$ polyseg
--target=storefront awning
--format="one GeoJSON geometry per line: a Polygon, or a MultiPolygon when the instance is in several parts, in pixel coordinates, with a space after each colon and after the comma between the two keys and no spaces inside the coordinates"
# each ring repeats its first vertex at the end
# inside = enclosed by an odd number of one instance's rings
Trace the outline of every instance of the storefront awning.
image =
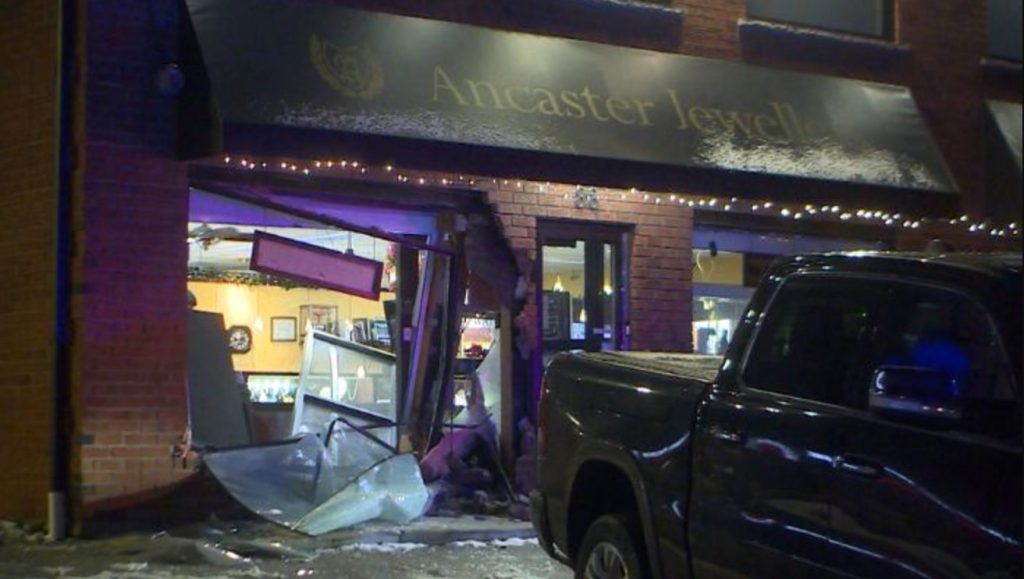
{"type": "Polygon", "coordinates": [[[1022,160],[1021,151],[1022,129],[1022,104],[997,101],[986,101],[986,186],[987,214],[1013,220],[1018,220],[1022,210],[1022,160]]]}
{"type": "Polygon", "coordinates": [[[182,95],[180,150],[184,158],[212,154],[219,143],[232,152],[320,157],[354,153],[367,162],[397,162],[413,167],[665,190],[682,187],[763,196],[774,188],[812,198],[821,192],[848,199],[879,199],[887,205],[956,204],[956,188],[907,88],[763,68],[737,63],[488,29],[460,24],[346,9],[322,4],[276,0],[187,0],[190,20],[185,53],[186,94],[182,95]]]}

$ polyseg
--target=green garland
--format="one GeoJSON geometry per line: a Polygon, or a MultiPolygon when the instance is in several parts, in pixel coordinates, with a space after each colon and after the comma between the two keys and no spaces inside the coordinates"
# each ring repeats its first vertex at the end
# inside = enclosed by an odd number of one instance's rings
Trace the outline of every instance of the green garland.
{"type": "Polygon", "coordinates": [[[255,286],[278,286],[286,289],[303,288],[317,289],[310,284],[302,284],[290,279],[249,271],[222,271],[196,266],[188,266],[188,281],[227,283],[255,286]]]}

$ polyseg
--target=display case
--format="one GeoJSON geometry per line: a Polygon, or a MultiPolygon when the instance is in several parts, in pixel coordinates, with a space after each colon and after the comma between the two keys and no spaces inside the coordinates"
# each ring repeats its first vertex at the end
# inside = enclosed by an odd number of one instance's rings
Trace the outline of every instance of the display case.
{"type": "Polygon", "coordinates": [[[293,403],[299,384],[299,375],[295,373],[273,373],[253,372],[244,374],[245,383],[251,402],[260,403],[293,403]]]}
{"type": "Polygon", "coordinates": [[[396,432],[393,426],[397,415],[397,362],[394,354],[313,330],[307,336],[298,388],[293,432],[316,431],[329,423],[334,415],[342,411],[351,417],[351,410],[358,412],[365,425],[374,428],[385,424],[389,425],[374,433],[391,445],[396,442],[396,432]]]}

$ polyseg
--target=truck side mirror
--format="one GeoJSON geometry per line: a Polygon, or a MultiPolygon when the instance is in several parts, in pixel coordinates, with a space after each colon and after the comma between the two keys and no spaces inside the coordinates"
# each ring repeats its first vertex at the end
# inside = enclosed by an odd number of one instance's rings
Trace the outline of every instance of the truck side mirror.
{"type": "Polygon", "coordinates": [[[962,417],[963,410],[962,403],[958,395],[959,386],[955,378],[944,371],[929,368],[905,366],[881,366],[874,373],[869,394],[869,408],[873,413],[935,424],[947,424],[959,421],[962,417]]]}

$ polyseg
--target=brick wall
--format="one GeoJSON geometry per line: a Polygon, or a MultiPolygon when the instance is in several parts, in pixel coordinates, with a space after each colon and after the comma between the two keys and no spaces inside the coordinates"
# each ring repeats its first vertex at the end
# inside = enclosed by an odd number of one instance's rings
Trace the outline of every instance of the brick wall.
{"type": "MultiPolygon", "coordinates": [[[[577,209],[569,196],[576,186],[512,181],[498,181],[485,189],[502,222],[507,239],[518,257],[521,270],[536,277],[537,220],[547,218],[634,224],[632,251],[630,258],[630,297],[631,345],[632,349],[688,351],[692,348],[690,327],[691,297],[691,248],[693,213],[688,207],[676,204],[653,204],[631,195],[622,196],[618,190],[599,189],[599,210],[577,209]]],[[[533,283],[528,291],[529,299],[522,315],[533,328],[538,313],[533,283]]]]}
{"type": "Polygon", "coordinates": [[[58,11],[54,2],[43,0],[0,3],[0,125],[0,442],[0,519],[41,520],[46,512],[51,432],[53,334],[52,330],[54,273],[53,268],[55,201],[57,158],[57,61],[58,11]]]}
{"type": "Polygon", "coordinates": [[[92,0],[87,4],[88,79],[85,91],[85,169],[75,214],[74,299],[72,305],[75,325],[73,365],[76,425],[74,473],[78,500],[85,505],[84,516],[129,502],[147,490],[164,486],[188,474],[170,460],[170,450],[186,426],[186,236],[188,194],[185,164],[173,161],[173,99],[158,94],[154,80],[158,68],[175,57],[177,5],[174,0],[152,0],[128,3],[112,0],[92,0]]]}
{"type": "Polygon", "coordinates": [[[745,15],[746,0],[677,0],[674,4],[684,9],[687,15],[684,23],[682,53],[710,58],[738,60],[741,53],[736,22],[745,15]]]}

